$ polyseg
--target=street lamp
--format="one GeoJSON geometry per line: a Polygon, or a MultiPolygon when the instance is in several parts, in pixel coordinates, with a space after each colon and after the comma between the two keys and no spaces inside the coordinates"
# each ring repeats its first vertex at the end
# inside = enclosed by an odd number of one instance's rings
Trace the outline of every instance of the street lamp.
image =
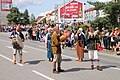
{"type": "Polygon", "coordinates": [[[54,19],[54,23],[56,23],[58,19],[58,6],[59,5],[55,4],[55,14],[53,15],[55,15],[54,19]]]}

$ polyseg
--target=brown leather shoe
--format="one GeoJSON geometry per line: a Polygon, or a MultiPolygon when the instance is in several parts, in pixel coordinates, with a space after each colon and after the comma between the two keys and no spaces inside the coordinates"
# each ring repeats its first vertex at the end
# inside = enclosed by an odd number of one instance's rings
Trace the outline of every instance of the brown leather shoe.
{"type": "Polygon", "coordinates": [[[53,69],[53,73],[58,74],[61,72],[56,71],[56,69],[53,69]]]}
{"type": "Polygon", "coordinates": [[[102,71],[102,68],[99,66],[97,66],[97,70],[102,71]]]}
{"type": "Polygon", "coordinates": [[[13,64],[16,64],[16,60],[13,60],[13,64]]]}
{"type": "Polygon", "coordinates": [[[24,60],[20,60],[21,65],[22,64],[26,64],[22,61],[24,60]]]}
{"type": "Polygon", "coordinates": [[[58,68],[58,72],[64,72],[64,70],[60,68],[58,68]]]}

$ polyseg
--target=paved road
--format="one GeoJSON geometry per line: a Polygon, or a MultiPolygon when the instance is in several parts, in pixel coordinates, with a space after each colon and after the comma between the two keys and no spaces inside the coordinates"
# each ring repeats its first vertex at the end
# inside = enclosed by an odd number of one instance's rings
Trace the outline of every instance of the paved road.
{"type": "MultiPolygon", "coordinates": [[[[43,43],[35,41],[29,41],[31,40],[25,41],[25,47],[23,51],[24,53],[23,57],[25,62],[27,62],[23,65],[18,63],[15,65],[12,64],[12,49],[11,40],[7,37],[11,34],[9,33],[0,33],[0,80],[120,80],[120,57],[115,55],[111,55],[100,53],[99,54],[101,61],[100,63],[104,71],[90,70],[90,62],[88,59],[88,55],[89,54],[85,53],[85,61],[83,62],[77,62],[75,61],[76,57],[76,52],[67,48],[63,50],[62,49],[63,55],[62,55],[63,57],[62,68],[65,69],[65,72],[58,74],[53,74],[52,71],[52,65],[54,65],[50,62],[48,62],[48,60],[46,57],[46,49],[43,43]]],[[[19,61],[19,58],[17,54],[18,61],[19,61]]]]}

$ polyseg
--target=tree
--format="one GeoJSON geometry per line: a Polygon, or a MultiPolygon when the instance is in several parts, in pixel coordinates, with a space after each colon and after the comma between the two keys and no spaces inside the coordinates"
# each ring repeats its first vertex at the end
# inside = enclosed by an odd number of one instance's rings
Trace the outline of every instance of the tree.
{"type": "Polygon", "coordinates": [[[35,17],[34,14],[31,14],[30,20],[30,24],[35,25],[36,23],[35,17]]]}
{"type": "Polygon", "coordinates": [[[8,24],[19,24],[20,17],[19,19],[19,17],[20,13],[18,8],[16,7],[12,7],[9,14],[6,16],[8,19],[8,24]]]}
{"type": "Polygon", "coordinates": [[[103,27],[106,27],[111,26],[111,25],[107,17],[99,17],[101,18],[97,18],[93,21],[89,23],[91,23],[91,26],[92,24],[94,28],[99,27],[97,28],[101,31],[103,27]]]}
{"type": "Polygon", "coordinates": [[[120,1],[118,2],[110,2],[106,4],[108,6],[104,7],[104,11],[106,14],[110,14],[106,17],[108,17],[110,22],[112,22],[110,23],[116,27],[117,25],[118,27],[118,16],[120,13],[120,1]]]}
{"type": "Polygon", "coordinates": [[[26,25],[30,24],[29,18],[29,14],[27,8],[24,12],[22,17],[20,18],[23,19],[23,24],[26,25]]]}
{"type": "Polygon", "coordinates": [[[117,2],[110,2],[106,3],[98,2],[88,2],[89,4],[94,5],[96,10],[103,10],[105,13],[106,14],[108,15],[105,17],[107,19],[107,23],[108,22],[113,26],[115,27],[118,26],[118,17],[120,14],[120,0],[117,0],[117,2]]]}
{"type": "Polygon", "coordinates": [[[29,18],[29,14],[27,9],[23,12],[25,13],[20,13],[18,8],[16,7],[12,7],[9,14],[7,16],[8,20],[8,24],[15,24],[28,25],[30,23],[29,18]]]}
{"type": "Polygon", "coordinates": [[[103,10],[103,9],[105,5],[105,3],[96,1],[97,2],[94,2],[88,1],[88,3],[95,6],[95,9],[97,13],[96,17],[99,17],[99,10],[103,10]]]}

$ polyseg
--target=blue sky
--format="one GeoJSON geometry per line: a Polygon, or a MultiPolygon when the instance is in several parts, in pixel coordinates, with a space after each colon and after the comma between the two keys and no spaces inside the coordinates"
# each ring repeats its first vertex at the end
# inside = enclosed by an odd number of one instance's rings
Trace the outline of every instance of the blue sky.
{"type": "MultiPolygon", "coordinates": [[[[60,4],[64,2],[64,0],[13,0],[13,5],[18,7],[22,13],[25,9],[28,9],[30,15],[31,14],[33,13],[37,18],[38,15],[42,15],[43,13],[44,12],[49,11],[54,9],[55,4],[60,4]]],[[[80,1],[86,3],[87,3],[88,0],[81,0],[77,0],[75,1],[80,1]]],[[[89,0],[90,1],[110,1],[108,0],[89,0]]],[[[68,2],[73,0],[65,0],[65,2],[68,2]]]]}

